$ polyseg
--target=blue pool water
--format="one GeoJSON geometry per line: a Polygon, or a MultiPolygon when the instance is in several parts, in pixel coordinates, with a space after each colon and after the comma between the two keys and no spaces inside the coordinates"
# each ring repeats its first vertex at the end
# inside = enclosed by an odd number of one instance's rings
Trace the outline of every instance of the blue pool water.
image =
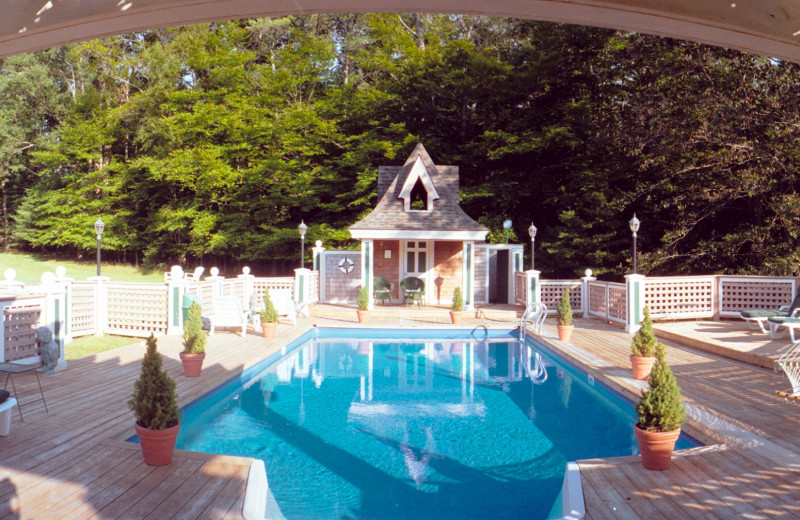
{"type": "MultiPolygon", "coordinates": [[[[477,341],[466,331],[423,331],[369,331],[371,338],[356,330],[317,329],[288,348],[285,355],[273,357],[186,408],[177,448],[204,452],[254,457],[264,460],[270,489],[286,519],[394,519],[505,518],[546,519],[560,490],[567,460],[628,455],[638,452],[632,428],[635,421],[634,404],[603,387],[536,344],[521,345],[510,331],[492,331],[485,341],[477,341]]],[[[682,438],[677,448],[696,445],[691,439],[682,438]]]]}

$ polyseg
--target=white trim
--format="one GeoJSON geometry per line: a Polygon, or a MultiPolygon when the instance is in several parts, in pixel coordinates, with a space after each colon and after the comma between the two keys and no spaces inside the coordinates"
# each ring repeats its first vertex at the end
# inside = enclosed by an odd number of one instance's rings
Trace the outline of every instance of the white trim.
{"type": "Polygon", "coordinates": [[[418,154],[413,166],[407,177],[402,189],[398,197],[404,200],[404,209],[407,213],[411,211],[429,213],[433,210],[433,201],[440,198],[436,190],[420,155],[418,154]],[[427,199],[426,210],[411,210],[411,193],[418,179],[421,181],[426,191],[427,199]]]}
{"type": "Polygon", "coordinates": [[[362,239],[408,240],[432,240],[455,241],[480,241],[484,240],[489,231],[447,231],[425,230],[374,230],[370,229],[360,230],[355,230],[351,229],[350,232],[353,239],[362,239]]]}

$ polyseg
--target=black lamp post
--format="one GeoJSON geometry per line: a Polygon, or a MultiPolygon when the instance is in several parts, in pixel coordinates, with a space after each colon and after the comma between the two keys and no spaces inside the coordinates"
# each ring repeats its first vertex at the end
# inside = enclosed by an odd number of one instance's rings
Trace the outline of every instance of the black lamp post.
{"type": "Polygon", "coordinates": [[[301,268],[305,267],[304,266],[304,239],[307,229],[307,225],[305,225],[303,220],[301,220],[301,224],[298,227],[299,232],[301,237],[301,268]]]}
{"type": "Polygon", "coordinates": [[[633,270],[633,274],[637,274],[637,253],[636,255],[637,247],[636,242],[637,236],[637,232],[640,226],[640,222],[634,214],[633,218],[629,221],[629,225],[633,235],[633,257],[632,262],[633,270]]]}
{"type": "Polygon", "coordinates": [[[103,232],[104,228],[104,223],[99,217],[94,224],[94,228],[96,233],[97,243],[97,276],[99,277],[101,274],[101,236],[103,232]]]}
{"type": "Polygon", "coordinates": [[[503,227],[505,228],[506,234],[506,244],[508,244],[509,240],[509,230],[512,226],[512,220],[508,219],[503,222],[503,227]]]}
{"type": "Polygon", "coordinates": [[[534,270],[535,268],[535,237],[538,230],[532,222],[531,225],[528,229],[529,234],[531,238],[531,269],[534,270]]]}

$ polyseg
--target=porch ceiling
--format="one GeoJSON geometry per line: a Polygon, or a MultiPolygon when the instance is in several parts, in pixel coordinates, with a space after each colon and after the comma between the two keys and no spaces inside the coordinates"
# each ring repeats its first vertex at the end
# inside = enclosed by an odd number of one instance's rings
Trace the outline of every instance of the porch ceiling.
{"type": "Polygon", "coordinates": [[[490,2],[483,0],[277,0],[266,2],[262,0],[121,0],[117,2],[105,0],[0,0],[0,57],[114,34],[151,28],[238,18],[331,12],[441,12],[504,16],[588,25],[662,35],[744,50],[794,61],[800,61],[800,3],[795,0],[762,0],[756,1],[710,0],[497,0],[490,2]]]}

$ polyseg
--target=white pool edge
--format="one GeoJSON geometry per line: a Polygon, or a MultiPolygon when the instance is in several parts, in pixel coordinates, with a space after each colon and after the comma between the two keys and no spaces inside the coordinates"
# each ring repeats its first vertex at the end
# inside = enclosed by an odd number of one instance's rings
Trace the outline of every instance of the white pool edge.
{"type": "Polygon", "coordinates": [[[582,520],[585,515],[585,506],[581,482],[579,465],[574,462],[568,462],[565,471],[561,494],[562,502],[562,513],[559,518],[562,520],[582,520]]]}

